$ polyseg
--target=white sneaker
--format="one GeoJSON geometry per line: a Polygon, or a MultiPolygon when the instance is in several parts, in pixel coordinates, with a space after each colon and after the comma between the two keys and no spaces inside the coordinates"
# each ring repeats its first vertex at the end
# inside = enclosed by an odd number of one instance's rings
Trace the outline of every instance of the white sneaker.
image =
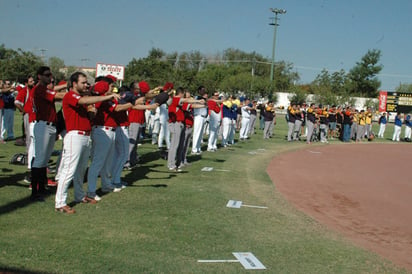
{"type": "Polygon", "coordinates": [[[96,195],[95,196],[93,199],[97,201],[101,201],[102,198],[100,196],[96,195]]]}
{"type": "Polygon", "coordinates": [[[117,188],[116,186],[113,190],[113,192],[120,192],[122,189],[122,187],[117,188]]]}
{"type": "Polygon", "coordinates": [[[104,193],[109,193],[114,191],[114,188],[103,188],[100,190],[104,193]]]}

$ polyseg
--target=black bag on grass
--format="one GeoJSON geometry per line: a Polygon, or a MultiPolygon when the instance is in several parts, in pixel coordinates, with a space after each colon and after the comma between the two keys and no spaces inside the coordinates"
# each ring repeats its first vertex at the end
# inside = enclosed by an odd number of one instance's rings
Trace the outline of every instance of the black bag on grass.
{"type": "Polygon", "coordinates": [[[13,155],[9,163],[11,164],[18,165],[27,165],[27,154],[23,153],[17,153],[13,155]]]}

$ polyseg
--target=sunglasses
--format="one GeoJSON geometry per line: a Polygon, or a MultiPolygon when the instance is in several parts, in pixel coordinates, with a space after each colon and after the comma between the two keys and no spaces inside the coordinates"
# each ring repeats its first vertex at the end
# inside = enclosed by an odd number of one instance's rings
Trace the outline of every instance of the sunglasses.
{"type": "Polygon", "coordinates": [[[47,72],[49,73],[43,73],[42,75],[46,77],[49,77],[53,75],[51,72],[47,72]]]}

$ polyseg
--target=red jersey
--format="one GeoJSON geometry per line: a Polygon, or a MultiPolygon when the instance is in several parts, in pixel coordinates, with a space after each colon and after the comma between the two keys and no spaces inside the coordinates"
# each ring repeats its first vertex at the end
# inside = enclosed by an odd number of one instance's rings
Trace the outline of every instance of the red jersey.
{"type": "Polygon", "coordinates": [[[88,115],[87,110],[87,106],[78,104],[81,97],[80,95],[71,90],[64,96],[62,103],[64,117],[65,119],[66,129],[68,132],[72,130],[91,131],[91,124],[88,115]]]}
{"type": "Polygon", "coordinates": [[[3,109],[4,107],[4,103],[2,98],[0,96],[0,109],[3,109]]]}
{"type": "Polygon", "coordinates": [[[128,126],[130,125],[128,116],[126,111],[121,111],[117,112],[113,112],[112,115],[114,119],[116,122],[117,126],[128,126]]]}
{"type": "Polygon", "coordinates": [[[33,109],[33,102],[34,92],[34,88],[33,88],[29,90],[28,91],[27,100],[23,108],[25,113],[28,113],[29,115],[29,122],[32,122],[36,120],[36,114],[33,109]]]}
{"type": "Polygon", "coordinates": [[[35,120],[39,121],[43,121],[55,123],[57,122],[57,116],[55,107],[54,100],[56,93],[55,91],[48,90],[46,86],[40,85],[36,85],[33,89],[33,110],[36,116],[35,120]]]}
{"type": "Polygon", "coordinates": [[[181,99],[183,98],[179,97],[175,96],[174,98],[173,96],[172,102],[168,109],[169,119],[169,123],[179,122],[183,122],[185,121],[185,117],[184,110],[189,110],[190,108],[190,104],[184,103],[182,103],[181,99]]]}
{"type": "Polygon", "coordinates": [[[209,111],[210,114],[210,111],[214,111],[216,113],[220,113],[220,105],[214,101],[212,100],[208,100],[207,103],[209,111]]]}
{"type": "Polygon", "coordinates": [[[185,118],[185,120],[184,121],[187,128],[191,128],[193,127],[194,119],[192,108],[190,108],[190,109],[184,112],[185,118]]]}
{"type": "Polygon", "coordinates": [[[114,110],[116,107],[118,103],[117,101],[103,101],[105,102],[100,102],[95,104],[97,111],[96,115],[93,121],[93,125],[104,126],[113,127],[117,127],[117,124],[115,119],[114,118],[114,110]]]}
{"type": "Polygon", "coordinates": [[[19,90],[17,95],[15,99],[15,104],[16,104],[20,105],[24,107],[24,106],[28,100],[29,94],[29,89],[27,85],[25,87],[19,90]]]}
{"type": "Polygon", "coordinates": [[[135,123],[144,124],[145,122],[145,110],[140,110],[130,109],[129,112],[129,122],[131,123],[135,123]]]}

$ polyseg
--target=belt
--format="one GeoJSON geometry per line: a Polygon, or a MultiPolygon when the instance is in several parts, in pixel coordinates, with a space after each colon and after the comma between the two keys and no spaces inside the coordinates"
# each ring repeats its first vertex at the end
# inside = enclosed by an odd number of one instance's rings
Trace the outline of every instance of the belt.
{"type": "Polygon", "coordinates": [[[33,123],[44,122],[46,125],[56,127],[56,124],[52,122],[40,120],[36,120],[34,121],[33,122],[33,123]]]}
{"type": "Polygon", "coordinates": [[[105,130],[112,131],[116,131],[116,128],[115,127],[101,126],[95,126],[95,128],[101,128],[105,130]]]}
{"type": "Polygon", "coordinates": [[[88,131],[84,131],[76,130],[72,130],[74,131],[69,131],[72,132],[77,133],[79,135],[90,136],[90,133],[92,132],[88,131]]]}

